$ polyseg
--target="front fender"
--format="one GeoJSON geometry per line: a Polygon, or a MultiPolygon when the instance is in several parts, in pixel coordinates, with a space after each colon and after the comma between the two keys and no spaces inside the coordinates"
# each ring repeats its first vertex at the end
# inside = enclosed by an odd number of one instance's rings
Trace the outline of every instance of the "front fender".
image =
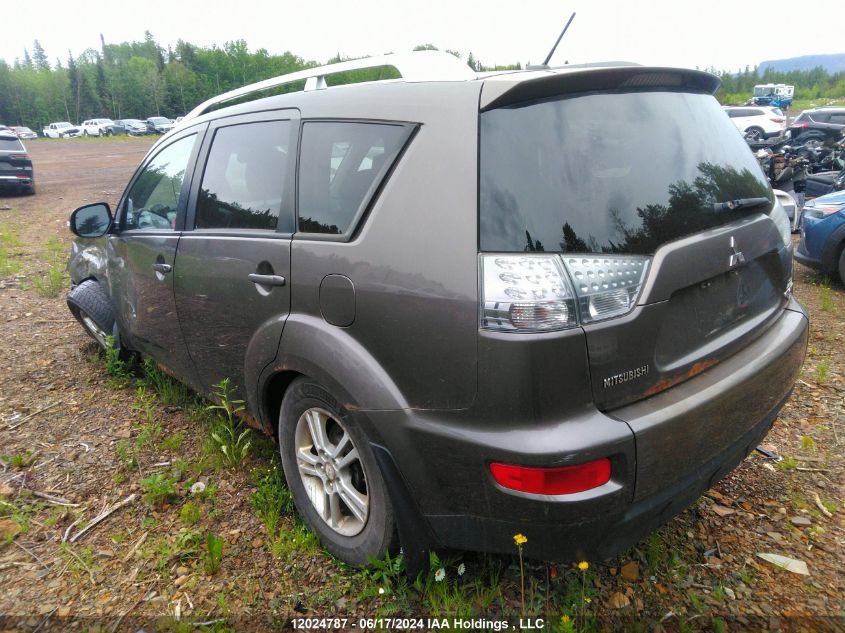
{"type": "Polygon", "coordinates": [[[825,272],[829,273],[833,273],[837,270],[839,257],[840,247],[845,241],[845,220],[839,226],[832,231],[825,241],[821,257],[822,267],[825,272]]]}
{"type": "MultiPolygon", "coordinates": [[[[78,284],[86,279],[93,278],[105,282],[108,276],[107,269],[107,258],[103,244],[86,240],[75,240],[71,245],[71,250],[68,265],[68,270],[73,285],[78,284]]],[[[109,284],[107,282],[102,284],[106,292],[110,293],[109,284]]]]}
{"type": "Polygon", "coordinates": [[[339,400],[338,405],[344,411],[365,410],[393,410],[409,408],[406,399],[382,367],[363,346],[351,336],[348,329],[331,325],[318,317],[301,314],[291,314],[286,322],[275,360],[260,371],[246,367],[246,385],[255,385],[253,393],[247,395],[249,399],[258,403],[262,419],[268,420],[268,412],[265,408],[267,386],[272,376],[281,372],[292,371],[308,376],[321,384],[339,400]]]}

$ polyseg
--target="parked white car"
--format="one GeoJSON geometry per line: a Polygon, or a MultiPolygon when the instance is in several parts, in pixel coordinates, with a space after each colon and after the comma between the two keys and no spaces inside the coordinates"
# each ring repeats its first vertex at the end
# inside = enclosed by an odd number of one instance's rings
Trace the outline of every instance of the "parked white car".
{"type": "Polygon", "coordinates": [[[747,140],[757,140],[784,135],[786,128],[786,117],[780,108],[764,106],[744,106],[740,107],[724,107],[725,111],[735,125],[743,134],[747,140]]]}
{"type": "Polygon", "coordinates": [[[68,122],[54,122],[56,123],[51,123],[42,130],[44,136],[51,138],[58,138],[77,137],[82,135],[81,127],[75,126],[68,122]]]}
{"type": "Polygon", "coordinates": [[[20,139],[34,139],[38,138],[38,134],[29,128],[24,126],[15,126],[11,128],[16,134],[20,139]]]}
{"type": "Polygon", "coordinates": [[[84,120],[82,124],[83,136],[100,136],[113,135],[115,122],[113,120],[104,118],[97,118],[99,119],[84,120]]]}

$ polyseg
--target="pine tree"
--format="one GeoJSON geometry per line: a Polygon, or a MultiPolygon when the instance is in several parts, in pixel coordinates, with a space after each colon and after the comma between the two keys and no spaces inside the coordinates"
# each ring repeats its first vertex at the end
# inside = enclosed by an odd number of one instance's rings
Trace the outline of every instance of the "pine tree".
{"type": "Polygon", "coordinates": [[[50,69],[48,58],[43,48],[40,44],[39,40],[34,40],[33,53],[33,60],[36,69],[40,71],[49,71],[50,69]]]}

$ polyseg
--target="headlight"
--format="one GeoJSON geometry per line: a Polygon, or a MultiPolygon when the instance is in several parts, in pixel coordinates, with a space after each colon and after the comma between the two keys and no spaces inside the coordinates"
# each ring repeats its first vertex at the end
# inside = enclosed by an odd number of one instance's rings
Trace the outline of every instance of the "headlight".
{"type": "Polygon", "coordinates": [[[842,210],[844,205],[819,205],[815,204],[813,205],[806,205],[804,209],[808,216],[819,219],[825,218],[842,210]]]}

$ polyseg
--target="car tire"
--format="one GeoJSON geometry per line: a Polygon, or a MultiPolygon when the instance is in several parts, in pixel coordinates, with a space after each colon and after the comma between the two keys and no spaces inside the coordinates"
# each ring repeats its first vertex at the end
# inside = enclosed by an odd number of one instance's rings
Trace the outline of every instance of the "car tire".
{"type": "Polygon", "coordinates": [[[745,130],[745,136],[744,134],[746,140],[761,140],[765,138],[765,133],[763,129],[759,127],[753,126],[745,130]]]}
{"type": "Polygon", "coordinates": [[[91,337],[105,350],[108,346],[108,337],[113,335],[115,323],[111,301],[100,283],[93,279],[88,279],[75,286],[68,294],[67,303],[71,312],[91,337]]]}
{"type": "Polygon", "coordinates": [[[397,536],[393,510],[382,475],[366,437],[360,429],[341,415],[336,399],[322,386],[309,378],[301,377],[291,383],[285,394],[279,417],[279,443],[283,469],[298,512],[305,522],[319,537],[325,548],[340,560],[357,567],[369,566],[371,558],[380,559],[394,546],[397,536]]]}
{"type": "Polygon", "coordinates": [[[82,135],[86,137],[90,135],[88,134],[87,130],[84,130],[82,135]]]}
{"type": "Polygon", "coordinates": [[[838,264],[838,271],[841,283],[845,286],[845,246],[844,244],[840,254],[838,264]]]}

